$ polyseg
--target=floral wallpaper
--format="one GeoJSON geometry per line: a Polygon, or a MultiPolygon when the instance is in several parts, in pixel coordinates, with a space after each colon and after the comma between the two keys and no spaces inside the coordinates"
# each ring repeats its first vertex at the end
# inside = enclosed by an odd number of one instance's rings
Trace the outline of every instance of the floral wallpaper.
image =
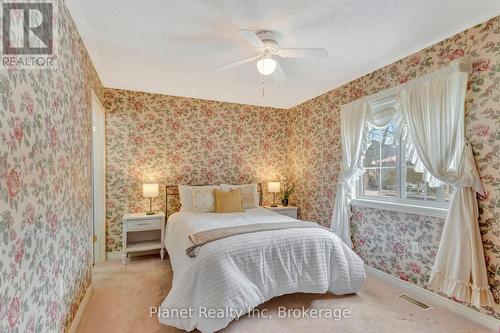
{"type": "MultiPolygon", "coordinates": [[[[490,285],[496,300],[500,303],[500,161],[499,157],[500,151],[500,18],[496,17],[490,20],[362,77],[295,107],[291,111],[289,129],[289,165],[291,174],[298,180],[297,191],[293,198],[298,203],[302,219],[317,221],[324,225],[330,225],[341,158],[339,111],[341,105],[362,97],[381,91],[434,71],[461,57],[468,57],[473,65],[473,71],[470,75],[466,100],[466,136],[473,146],[476,160],[485,190],[485,195],[479,198],[480,225],[486,259],[490,285]]],[[[354,207],[351,224],[354,247],[368,265],[425,288],[437,250],[444,220],[408,214],[395,213],[368,208],[354,207]],[[421,241],[421,253],[413,256],[407,251],[412,240],[421,241]]],[[[493,308],[483,308],[480,310],[500,319],[500,306],[493,308]]]]}
{"type": "MultiPolygon", "coordinates": [[[[445,223],[445,219],[412,214],[408,214],[363,207],[353,207],[353,212],[351,229],[354,249],[364,259],[366,264],[377,269],[428,290],[428,282],[437,253],[441,234],[445,223]],[[411,253],[410,247],[412,241],[417,241],[419,245],[419,254],[411,253]]],[[[483,307],[481,311],[499,319],[499,307],[483,307]]],[[[446,298],[446,295],[439,293],[446,298]]]]}
{"type": "MultiPolygon", "coordinates": [[[[106,107],[107,163],[107,251],[119,251],[121,247],[121,217],[124,213],[144,211],[148,203],[142,196],[142,182],[157,181],[162,185],[160,196],[154,200],[154,210],[164,210],[164,185],[184,183],[199,184],[227,182],[234,183],[263,182],[266,203],[271,202],[265,184],[286,174],[297,181],[297,190],[291,199],[299,205],[301,218],[329,225],[332,212],[340,161],[339,112],[340,105],[429,73],[461,57],[470,57],[474,67],[469,79],[466,110],[466,135],[472,144],[486,193],[479,198],[480,223],[491,289],[500,302],[500,177],[500,116],[499,112],[500,92],[500,17],[495,18],[427,48],[289,110],[283,110],[111,89],[104,90],[72,20],[62,0],[57,0],[59,4],[57,23],[59,30],[59,70],[32,70],[12,69],[0,73],[0,332],[59,332],[67,330],[90,283],[92,257],[91,188],[91,90],[95,91],[106,107]]],[[[443,225],[443,219],[357,207],[353,207],[352,230],[354,248],[369,265],[425,288],[436,253],[443,225]],[[420,243],[420,253],[416,256],[407,250],[414,239],[420,243]]],[[[499,306],[479,310],[500,319],[499,306]]]]}
{"type": "Polygon", "coordinates": [[[354,246],[358,254],[362,256],[369,265],[387,273],[395,275],[401,279],[425,288],[438,250],[440,237],[446,219],[412,214],[408,214],[370,208],[354,207],[352,219],[352,237],[355,242],[354,246]],[[417,241],[419,245],[419,254],[411,254],[410,247],[411,241],[417,241]]]}
{"type": "Polygon", "coordinates": [[[287,157],[287,118],[289,111],[244,105],[113,89],[106,89],[104,93],[104,104],[107,110],[106,121],[107,167],[107,252],[121,251],[122,226],[121,221],[122,215],[128,212],[145,212],[150,202],[142,197],[142,182],[155,181],[160,184],[160,196],[153,201],[154,210],[165,210],[165,185],[190,184],[216,184],[224,182],[235,183],[261,182],[264,189],[265,204],[271,202],[267,190],[267,181],[277,180],[286,171],[287,157]]]}
{"type": "Polygon", "coordinates": [[[61,0],[58,4],[59,14],[56,19],[59,31],[59,70],[29,70],[13,69],[0,72],[0,332],[61,332],[68,329],[90,282],[92,258],[91,245],[92,230],[91,215],[91,88],[100,96],[102,86],[68,11],[61,0]]]}

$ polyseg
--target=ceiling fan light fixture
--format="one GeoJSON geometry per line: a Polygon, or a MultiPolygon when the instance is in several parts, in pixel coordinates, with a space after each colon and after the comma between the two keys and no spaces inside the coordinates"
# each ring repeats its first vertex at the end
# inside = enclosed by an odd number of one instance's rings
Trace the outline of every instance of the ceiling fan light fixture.
{"type": "Polygon", "coordinates": [[[277,64],[276,60],[275,60],[270,57],[264,57],[258,61],[256,65],[259,72],[263,75],[269,75],[273,73],[275,71],[277,64]]]}

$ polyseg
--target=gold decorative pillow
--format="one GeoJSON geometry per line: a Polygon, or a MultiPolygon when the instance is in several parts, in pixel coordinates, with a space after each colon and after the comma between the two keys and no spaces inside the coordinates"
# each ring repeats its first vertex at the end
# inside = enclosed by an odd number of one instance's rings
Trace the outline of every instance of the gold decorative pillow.
{"type": "Polygon", "coordinates": [[[232,190],[228,192],[220,191],[222,190],[214,189],[215,203],[215,213],[226,213],[243,212],[242,199],[241,193],[240,189],[232,190]]]}
{"type": "Polygon", "coordinates": [[[221,184],[220,187],[222,191],[228,191],[236,189],[240,189],[241,191],[243,206],[244,209],[255,208],[259,206],[259,196],[258,192],[257,183],[250,184],[239,185],[221,184]]]}

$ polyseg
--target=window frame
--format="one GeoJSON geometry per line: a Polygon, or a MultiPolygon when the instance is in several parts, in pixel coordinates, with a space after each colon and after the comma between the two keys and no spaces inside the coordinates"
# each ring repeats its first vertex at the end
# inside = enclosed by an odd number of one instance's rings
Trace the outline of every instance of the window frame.
{"type": "MultiPolygon", "coordinates": [[[[401,135],[397,134],[395,138],[397,148],[396,153],[396,191],[397,197],[369,196],[363,195],[363,177],[364,173],[355,179],[355,186],[354,197],[352,201],[352,205],[389,210],[407,213],[438,217],[446,217],[450,203],[446,202],[410,199],[406,198],[406,145],[402,140],[401,135]]],[[[381,172],[379,172],[379,193],[380,195],[382,185],[381,182],[381,172]]],[[[382,165],[378,165],[378,170],[383,170],[382,165]]],[[[359,162],[363,165],[363,160],[359,162]]],[[[381,148],[379,148],[379,155],[381,148]]]]}

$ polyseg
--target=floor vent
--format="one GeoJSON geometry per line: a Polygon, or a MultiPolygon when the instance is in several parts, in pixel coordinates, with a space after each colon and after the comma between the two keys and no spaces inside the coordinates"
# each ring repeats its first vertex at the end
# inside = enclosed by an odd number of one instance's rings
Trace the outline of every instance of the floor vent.
{"type": "Polygon", "coordinates": [[[402,294],[398,296],[398,297],[403,299],[419,307],[424,310],[428,310],[432,308],[431,306],[424,303],[418,300],[417,300],[410,296],[405,294],[402,294]]]}

